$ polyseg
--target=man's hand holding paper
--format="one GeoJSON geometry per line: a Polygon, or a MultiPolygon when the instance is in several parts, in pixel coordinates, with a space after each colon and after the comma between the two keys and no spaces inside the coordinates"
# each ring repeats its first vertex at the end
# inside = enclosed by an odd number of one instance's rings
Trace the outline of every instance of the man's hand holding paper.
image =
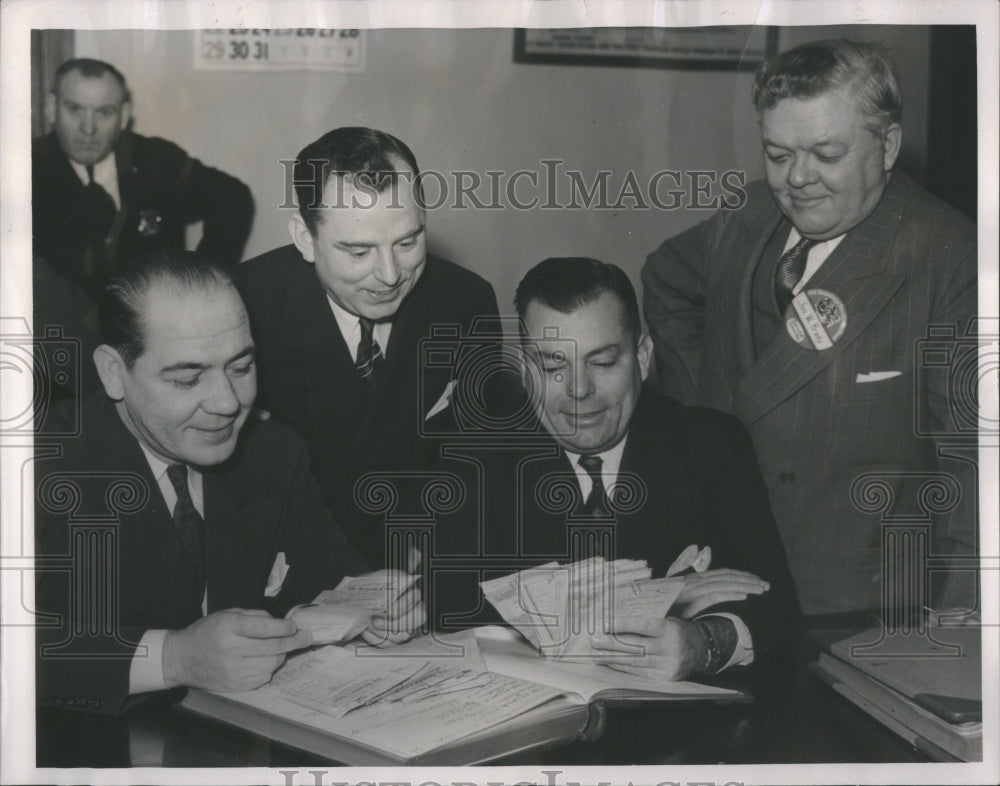
{"type": "Polygon", "coordinates": [[[292,609],[288,616],[311,633],[316,644],[341,643],[361,634],[366,642],[378,646],[388,646],[408,640],[426,619],[420,591],[415,585],[417,577],[404,571],[382,570],[361,576],[345,578],[335,589],[321,592],[312,603],[292,609]]]}
{"type": "Polygon", "coordinates": [[[309,646],[314,643],[308,631],[300,630],[293,620],[271,618],[264,610],[229,609],[203,617],[183,629],[166,633],[163,647],[163,674],[166,688],[182,685],[214,690],[238,691],[254,689],[268,682],[272,674],[284,661],[286,653],[309,646]]]}

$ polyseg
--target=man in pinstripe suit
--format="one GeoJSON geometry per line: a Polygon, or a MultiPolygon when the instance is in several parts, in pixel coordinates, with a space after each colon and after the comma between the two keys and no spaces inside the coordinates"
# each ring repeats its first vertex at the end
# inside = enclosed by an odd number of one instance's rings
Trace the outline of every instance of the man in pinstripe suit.
{"type": "Polygon", "coordinates": [[[780,54],[759,69],[753,89],[765,156],[766,181],[749,184],[744,202],[667,241],[648,257],[643,270],[645,316],[653,336],[660,387],[677,398],[737,414],[751,434],[805,614],[873,609],[910,611],[932,601],[932,592],[947,589],[945,603],[972,602],[970,575],[952,571],[956,580],[929,587],[926,557],[974,553],[976,536],[975,467],[944,445],[941,436],[956,433],[954,396],[949,400],[948,373],[920,365],[917,349],[934,325],[962,336],[977,306],[975,225],[894,169],[902,135],[900,87],[884,52],[874,45],[844,41],[819,41],[780,54]],[[902,594],[891,579],[904,569],[918,569],[902,594]],[[903,530],[917,551],[897,548],[903,530]]]}

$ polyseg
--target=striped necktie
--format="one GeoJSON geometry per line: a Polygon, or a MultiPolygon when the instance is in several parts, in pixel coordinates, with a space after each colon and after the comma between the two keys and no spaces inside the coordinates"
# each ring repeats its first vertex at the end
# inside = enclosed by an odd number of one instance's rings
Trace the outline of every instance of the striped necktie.
{"type": "Polygon", "coordinates": [[[365,383],[369,393],[373,391],[376,383],[378,368],[384,359],[380,346],[373,336],[374,325],[373,321],[364,317],[359,317],[359,323],[361,331],[361,337],[356,356],[355,366],[358,373],[365,383]]]}
{"type": "Polygon", "coordinates": [[[793,290],[803,275],[806,265],[809,251],[818,241],[803,237],[791,248],[783,254],[776,269],[774,288],[779,314],[784,315],[793,298],[793,290]]]}

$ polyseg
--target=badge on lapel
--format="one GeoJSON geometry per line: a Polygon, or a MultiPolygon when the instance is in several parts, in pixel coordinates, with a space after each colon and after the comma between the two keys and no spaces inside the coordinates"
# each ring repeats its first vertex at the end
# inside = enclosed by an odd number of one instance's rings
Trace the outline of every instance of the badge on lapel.
{"type": "Polygon", "coordinates": [[[841,299],[829,291],[820,289],[814,289],[801,292],[794,297],[784,316],[786,329],[790,337],[798,344],[807,350],[825,350],[831,348],[843,335],[846,330],[848,318],[846,307],[841,299]]]}
{"type": "Polygon", "coordinates": [[[163,221],[163,217],[161,213],[158,209],[153,208],[151,209],[140,209],[139,214],[139,220],[137,230],[140,236],[147,237],[159,234],[162,228],[163,221]]]}

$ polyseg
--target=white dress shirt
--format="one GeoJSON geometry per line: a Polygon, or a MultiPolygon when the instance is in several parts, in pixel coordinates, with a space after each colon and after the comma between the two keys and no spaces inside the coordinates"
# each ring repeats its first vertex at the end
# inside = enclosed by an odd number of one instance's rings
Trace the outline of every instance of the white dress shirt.
{"type": "MultiPolygon", "coordinates": [[[[793,296],[799,294],[811,277],[815,274],[844,238],[843,233],[842,235],[820,242],[810,248],[807,258],[806,266],[801,278],[792,291],[793,296]]],[[[793,225],[782,253],[783,254],[793,247],[802,237],[793,225]]]]}
{"type": "MultiPolygon", "coordinates": [[[[349,313],[327,295],[328,302],[350,352],[352,359],[356,362],[361,336],[360,320],[359,316],[349,313]]],[[[387,357],[387,348],[392,326],[392,321],[374,322],[373,335],[379,346],[383,358],[387,357]]]]}
{"type": "MultiPolygon", "coordinates": [[[[121,202],[118,182],[116,162],[114,154],[110,154],[101,161],[94,165],[94,181],[103,188],[111,196],[117,210],[121,211],[121,202]]],[[[83,184],[87,185],[91,181],[84,166],[70,159],[70,164],[83,184]]]]}
{"type": "MultiPolygon", "coordinates": [[[[720,671],[734,666],[749,665],[754,659],[752,638],[748,628],[741,618],[731,613],[722,612],[714,614],[710,613],[699,615],[699,619],[708,616],[720,616],[731,620],[736,628],[738,640],[732,655],[720,671]]],[[[628,434],[620,442],[609,450],[594,455],[602,459],[601,475],[606,494],[612,499],[611,491],[617,479],[628,434]]],[[[594,483],[589,474],[579,463],[581,454],[565,451],[579,482],[583,499],[588,499],[594,483]]],[[[701,546],[710,544],[696,544],[701,546]]]]}

